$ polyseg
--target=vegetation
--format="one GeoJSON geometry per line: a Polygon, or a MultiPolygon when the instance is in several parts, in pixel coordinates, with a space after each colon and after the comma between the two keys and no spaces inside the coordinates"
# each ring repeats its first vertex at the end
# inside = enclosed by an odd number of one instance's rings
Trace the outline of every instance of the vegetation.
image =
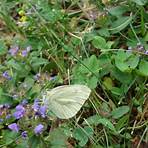
{"type": "MultiPolygon", "coordinates": [[[[5,148],[42,148],[46,147],[57,148],[79,148],[83,147],[94,148],[117,148],[128,147],[139,148],[148,147],[148,43],[148,1],[146,0],[84,0],[2,0],[0,3],[0,96],[0,147],[5,148]],[[79,84],[88,86],[91,90],[90,96],[83,106],[73,118],[65,119],[61,119],[57,118],[53,111],[49,109],[51,105],[46,106],[43,102],[43,96],[47,97],[45,94],[46,91],[62,85],[72,85],[79,84]]],[[[65,98],[70,99],[69,91],[65,98]]]]}

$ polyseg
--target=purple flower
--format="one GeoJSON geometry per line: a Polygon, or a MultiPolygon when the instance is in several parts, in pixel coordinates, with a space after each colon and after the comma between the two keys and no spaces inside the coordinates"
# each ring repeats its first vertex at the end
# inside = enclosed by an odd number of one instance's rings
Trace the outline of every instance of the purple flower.
{"type": "Polygon", "coordinates": [[[38,111],[40,107],[39,102],[38,98],[37,100],[36,98],[32,107],[34,110],[34,111],[38,111]]]}
{"type": "Polygon", "coordinates": [[[56,80],[57,76],[54,76],[50,77],[50,79],[51,81],[56,80]]]}
{"type": "Polygon", "coordinates": [[[16,112],[13,113],[13,116],[17,119],[19,119],[23,117],[25,113],[25,108],[21,105],[17,105],[16,108],[16,112]]]}
{"type": "Polygon", "coordinates": [[[0,123],[3,122],[3,119],[0,118],[0,123]]]}
{"type": "Polygon", "coordinates": [[[21,134],[22,138],[25,139],[26,139],[27,135],[27,131],[23,131],[21,134]]]}
{"type": "Polygon", "coordinates": [[[7,114],[9,115],[6,115],[6,119],[7,119],[11,118],[11,114],[7,114]]]}
{"type": "Polygon", "coordinates": [[[47,109],[48,108],[44,105],[45,106],[40,106],[39,111],[39,115],[40,115],[44,118],[45,118],[47,109]]]}
{"type": "Polygon", "coordinates": [[[17,53],[19,49],[19,47],[18,46],[14,46],[10,48],[8,52],[13,56],[15,56],[17,53]]]}
{"type": "Polygon", "coordinates": [[[37,73],[34,77],[35,80],[39,80],[39,79],[41,75],[40,73],[37,73]]]}
{"type": "Polygon", "coordinates": [[[138,51],[143,51],[144,50],[144,46],[140,43],[137,43],[137,47],[138,51]]]}
{"type": "Polygon", "coordinates": [[[4,103],[3,108],[10,108],[10,105],[9,104],[5,104],[4,103]]]}
{"type": "Polygon", "coordinates": [[[9,75],[7,71],[6,71],[4,72],[3,72],[2,76],[7,79],[10,80],[11,80],[11,76],[9,75]]]}
{"type": "Polygon", "coordinates": [[[25,105],[29,102],[28,101],[27,99],[23,99],[21,104],[24,105],[25,105]]]}
{"type": "Polygon", "coordinates": [[[23,57],[27,56],[28,53],[27,50],[23,50],[21,53],[21,54],[23,57]]]}
{"type": "Polygon", "coordinates": [[[148,50],[146,50],[144,54],[148,55],[148,50]]]}
{"type": "Polygon", "coordinates": [[[41,124],[40,124],[36,126],[34,130],[35,134],[41,134],[43,130],[44,126],[41,124]]]}
{"type": "Polygon", "coordinates": [[[19,130],[19,126],[15,123],[11,123],[13,124],[8,125],[8,128],[15,132],[18,132],[19,130]]]}

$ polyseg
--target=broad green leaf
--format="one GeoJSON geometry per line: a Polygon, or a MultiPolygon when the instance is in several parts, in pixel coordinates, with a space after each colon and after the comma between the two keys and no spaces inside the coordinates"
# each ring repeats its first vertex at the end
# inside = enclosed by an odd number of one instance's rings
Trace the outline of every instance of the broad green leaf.
{"type": "Polygon", "coordinates": [[[3,89],[1,87],[0,90],[0,104],[12,104],[12,100],[13,101],[7,94],[5,94],[3,89]]]}
{"type": "Polygon", "coordinates": [[[58,129],[55,129],[51,132],[49,134],[49,139],[51,146],[49,147],[54,148],[65,148],[66,147],[67,139],[68,138],[65,134],[61,128],[56,128],[58,129]]]}
{"type": "Polygon", "coordinates": [[[100,49],[106,49],[106,41],[103,37],[99,36],[95,36],[92,41],[92,44],[95,48],[100,49]]]}
{"type": "Polygon", "coordinates": [[[111,90],[114,84],[111,78],[109,77],[104,77],[103,84],[104,85],[106,89],[111,90]]]}
{"type": "Polygon", "coordinates": [[[115,129],[114,125],[110,122],[111,121],[105,118],[101,118],[101,116],[95,115],[94,115],[92,116],[87,119],[85,119],[87,120],[83,122],[84,125],[88,123],[88,124],[97,126],[98,124],[102,124],[106,127],[112,130],[113,131],[115,131],[115,129]]]}
{"type": "Polygon", "coordinates": [[[122,88],[114,87],[112,87],[111,90],[112,93],[119,96],[123,94],[123,92],[122,88]]]}
{"type": "Polygon", "coordinates": [[[41,138],[38,136],[35,135],[29,138],[29,146],[33,148],[38,148],[38,146],[39,146],[41,142],[41,138]]]}
{"type": "Polygon", "coordinates": [[[147,0],[133,0],[131,1],[137,4],[137,5],[142,6],[146,4],[147,0]]]}
{"type": "Polygon", "coordinates": [[[98,79],[96,76],[91,76],[91,77],[87,79],[87,85],[92,89],[96,88],[97,87],[98,79]]]}
{"type": "Polygon", "coordinates": [[[131,73],[127,73],[123,72],[118,69],[114,67],[111,69],[111,75],[116,79],[122,83],[125,84],[129,84],[133,81],[134,77],[131,73]]]}
{"type": "Polygon", "coordinates": [[[120,106],[122,107],[115,108],[111,113],[112,117],[116,119],[120,118],[121,117],[127,113],[129,112],[129,107],[127,106],[120,106]]]}
{"type": "Polygon", "coordinates": [[[110,34],[107,28],[102,28],[98,30],[99,35],[106,37],[110,37],[110,34]]]}
{"type": "Polygon", "coordinates": [[[148,62],[144,60],[142,60],[139,65],[139,69],[137,71],[140,75],[145,76],[147,77],[148,75],[148,62]]]}
{"type": "Polygon", "coordinates": [[[88,141],[89,140],[89,136],[90,138],[93,134],[93,129],[89,127],[85,127],[83,128],[76,128],[73,132],[73,137],[79,141],[79,145],[82,147],[84,147],[88,141]]]}
{"type": "Polygon", "coordinates": [[[118,20],[113,23],[112,28],[111,28],[108,30],[112,32],[110,33],[114,33],[112,34],[120,32],[122,30],[127,27],[132,20],[132,16],[128,17],[122,17],[118,18],[118,20]]]}
{"type": "Polygon", "coordinates": [[[107,118],[103,118],[98,120],[98,124],[101,124],[113,131],[115,132],[116,130],[114,126],[110,121],[111,120],[105,119],[107,118]]]}
{"type": "Polygon", "coordinates": [[[94,55],[92,55],[92,56],[84,60],[83,63],[85,65],[81,65],[80,70],[81,72],[87,74],[85,73],[91,74],[91,72],[95,72],[93,73],[99,72],[99,68],[98,61],[97,57],[94,55]]]}
{"type": "Polygon", "coordinates": [[[6,147],[6,145],[10,145],[11,143],[15,142],[18,136],[18,133],[6,130],[2,130],[3,143],[6,147]]]}
{"type": "Polygon", "coordinates": [[[123,6],[115,6],[117,7],[113,7],[108,10],[110,14],[118,17],[120,16],[127,11],[127,7],[123,6]]]}
{"type": "Polygon", "coordinates": [[[123,72],[130,72],[137,67],[137,66],[139,62],[139,57],[140,56],[136,55],[126,52],[122,51],[118,51],[117,55],[115,57],[115,64],[118,69],[123,72]]]}
{"type": "Polygon", "coordinates": [[[34,57],[34,59],[33,57],[31,63],[32,67],[36,67],[44,64],[48,64],[49,62],[47,59],[34,57]]]}
{"type": "Polygon", "coordinates": [[[102,116],[96,115],[92,115],[94,116],[91,116],[84,121],[83,124],[85,125],[90,124],[88,125],[93,125],[97,126],[98,124],[98,122],[101,117],[102,116]]]}

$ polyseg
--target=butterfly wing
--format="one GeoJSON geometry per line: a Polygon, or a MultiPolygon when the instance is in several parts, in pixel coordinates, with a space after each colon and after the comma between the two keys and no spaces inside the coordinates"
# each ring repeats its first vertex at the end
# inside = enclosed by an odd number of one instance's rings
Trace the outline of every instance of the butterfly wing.
{"type": "Polygon", "coordinates": [[[63,85],[65,86],[60,86],[55,88],[50,91],[47,91],[47,95],[46,95],[44,100],[44,104],[48,105],[50,109],[56,116],[62,119],[67,119],[72,117],[77,113],[88,98],[90,94],[91,90],[87,86],[83,85],[63,85]]]}

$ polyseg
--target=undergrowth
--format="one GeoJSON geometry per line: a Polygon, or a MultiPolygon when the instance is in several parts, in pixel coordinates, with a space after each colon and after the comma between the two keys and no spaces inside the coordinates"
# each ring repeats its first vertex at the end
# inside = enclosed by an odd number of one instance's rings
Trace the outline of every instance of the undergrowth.
{"type": "Polygon", "coordinates": [[[72,0],[29,0],[4,0],[0,2],[0,100],[0,147],[7,148],[13,147],[24,148],[28,147],[35,148],[39,147],[64,148],[78,148],[82,147],[95,148],[117,148],[128,147],[139,148],[143,146],[148,147],[148,64],[148,2],[145,0],[109,0],[72,0]],[[71,85],[74,84],[83,84],[91,88],[91,94],[89,98],[75,117],[65,120],[58,119],[50,112],[47,113],[43,105],[39,104],[37,98],[40,100],[44,91],[62,85],[71,85]]]}

